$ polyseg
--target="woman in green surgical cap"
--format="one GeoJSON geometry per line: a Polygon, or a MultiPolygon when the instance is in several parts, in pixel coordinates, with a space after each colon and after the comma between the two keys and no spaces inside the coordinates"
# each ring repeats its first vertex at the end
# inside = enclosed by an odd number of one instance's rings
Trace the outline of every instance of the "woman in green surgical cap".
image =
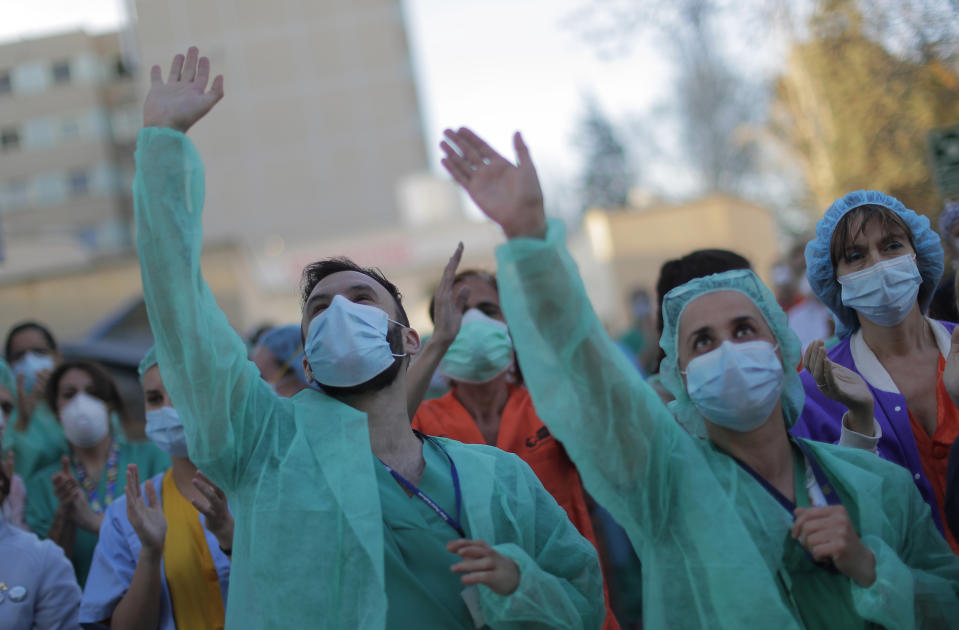
{"type": "Polygon", "coordinates": [[[591,307],[575,266],[565,249],[562,225],[546,221],[538,179],[527,149],[518,133],[514,139],[519,164],[513,166],[468,129],[446,132],[444,165],[489,217],[500,224],[510,241],[497,251],[501,299],[525,377],[537,410],[577,465],[589,491],[624,525],[643,562],[644,622],[648,628],[866,628],[878,624],[889,628],[950,627],[959,616],[959,564],[938,532],[907,471],[867,453],[788,437],[787,428],[800,413],[805,395],[796,373],[800,345],[771,293],[751,271],[737,270],[694,280],[671,291],[664,300],[663,381],[676,399],[668,409],[611,342],[591,307]]]}
{"type": "MultiPolygon", "coordinates": [[[[12,450],[0,453],[0,465],[3,469],[10,484],[9,492],[0,505],[0,512],[2,512],[2,520],[9,524],[24,530],[28,529],[24,520],[26,493],[24,482],[20,475],[14,473],[14,456],[12,450]]],[[[10,421],[17,408],[16,403],[16,379],[12,370],[4,360],[0,358],[0,443],[10,421]]]]}

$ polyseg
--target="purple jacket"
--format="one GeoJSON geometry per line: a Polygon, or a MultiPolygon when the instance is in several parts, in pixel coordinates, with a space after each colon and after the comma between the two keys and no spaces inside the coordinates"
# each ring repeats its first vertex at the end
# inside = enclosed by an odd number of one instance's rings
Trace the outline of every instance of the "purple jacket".
{"type": "MultiPolygon", "coordinates": [[[[874,414],[883,432],[878,445],[879,456],[904,467],[910,471],[922,497],[931,508],[933,520],[939,530],[943,532],[943,524],[932,487],[923,469],[918,449],[913,435],[905,397],[901,394],[878,390],[867,382],[875,400],[874,414]]],[[[826,397],[819,390],[812,376],[807,370],[803,370],[801,377],[806,397],[802,413],[791,430],[794,435],[828,443],[839,443],[841,429],[841,419],[847,410],[845,406],[826,397]]],[[[859,373],[852,356],[849,337],[828,351],[828,356],[832,361],[859,373]]],[[[956,324],[940,321],[951,334],[956,324]]]]}

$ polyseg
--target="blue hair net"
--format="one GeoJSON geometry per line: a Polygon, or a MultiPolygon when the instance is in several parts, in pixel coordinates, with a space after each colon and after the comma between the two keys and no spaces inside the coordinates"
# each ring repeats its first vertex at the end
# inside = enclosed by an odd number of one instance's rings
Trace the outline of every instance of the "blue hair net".
{"type": "Polygon", "coordinates": [[[838,323],[837,336],[843,340],[858,329],[860,324],[856,312],[852,309],[843,305],[841,298],[841,287],[836,279],[830,252],[830,246],[833,234],[842,217],[855,208],[866,205],[879,205],[893,211],[901,217],[910,230],[916,253],[916,263],[922,279],[918,297],[919,304],[923,312],[927,311],[944,269],[943,250],[939,235],[931,228],[929,219],[907,208],[898,200],[881,192],[864,190],[850,193],[834,201],[816,227],[816,237],[808,243],[805,252],[807,267],[807,278],[815,294],[833,313],[838,323]]]}
{"type": "Polygon", "coordinates": [[[307,383],[302,362],[303,353],[302,335],[300,325],[296,324],[291,324],[274,328],[263,334],[257,344],[266,348],[282,363],[289,366],[294,371],[301,382],[307,383]]]}
{"type": "Polygon", "coordinates": [[[158,365],[158,361],[155,346],[151,346],[142,359],[138,367],[138,373],[141,380],[146,372],[148,370],[152,367],[158,365]]]}
{"type": "Polygon", "coordinates": [[[669,291],[664,298],[662,306],[664,325],[660,345],[666,355],[660,367],[661,382],[676,399],[668,404],[671,411],[688,432],[696,436],[705,437],[705,424],[702,416],[689,398],[679,367],[678,350],[678,333],[680,319],[687,306],[696,299],[707,294],[720,291],[736,291],[744,295],[755,304],[769,326],[779,347],[785,375],[781,400],[787,427],[791,427],[799,416],[804,404],[805,395],[797,369],[801,359],[801,346],[799,338],[788,326],[787,317],[771,292],[753,271],[747,270],[733,270],[692,280],[669,291]]]}
{"type": "Polygon", "coordinates": [[[16,399],[17,391],[17,382],[14,374],[8,363],[4,360],[0,358],[0,386],[7,388],[16,399]]]}

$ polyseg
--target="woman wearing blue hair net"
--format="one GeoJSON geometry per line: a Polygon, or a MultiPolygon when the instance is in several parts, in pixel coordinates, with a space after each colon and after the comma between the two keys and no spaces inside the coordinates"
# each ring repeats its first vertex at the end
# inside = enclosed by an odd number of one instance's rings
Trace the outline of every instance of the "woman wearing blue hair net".
{"type": "Polygon", "coordinates": [[[943,380],[955,324],[936,321],[925,316],[943,269],[943,250],[938,233],[932,230],[928,219],[906,208],[901,202],[878,191],[857,191],[835,201],[817,225],[816,236],[806,248],[807,278],[820,300],[828,306],[838,321],[837,333],[842,341],[826,353],[819,342],[808,351],[806,364],[813,371],[802,376],[808,401],[793,434],[828,442],[857,443],[906,468],[929,507],[937,528],[944,534],[955,552],[959,553],[959,545],[942,523],[948,452],[959,431],[959,411],[950,399],[943,380]],[[855,422],[852,416],[842,420],[847,407],[828,398],[820,389],[826,385],[822,375],[838,365],[862,375],[873,395],[875,421],[855,422]]]}
{"type": "Polygon", "coordinates": [[[789,438],[786,429],[802,408],[804,394],[795,370],[800,347],[775,299],[752,272],[737,270],[694,280],[671,291],[664,300],[663,379],[676,398],[668,410],[611,341],[591,307],[574,264],[564,247],[562,225],[546,221],[539,182],[526,147],[518,133],[514,139],[519,165],[513,166],[468,129],[446,132],[444,166],[490,218],[500,224],[510,241],[497,250],[502,305],[536,409],[577,465],[588,489],[625,527],[643,562],[644,624],[652,628],[865,628],[877,623],[889,628],[947,627],[959,616],[959,561],[936,532],[926,508],[905,471],[866,452],[789,438]],[[673,412],[694,432],[704,431],[708,439],[698,439],[677,424],[673,412]]]}

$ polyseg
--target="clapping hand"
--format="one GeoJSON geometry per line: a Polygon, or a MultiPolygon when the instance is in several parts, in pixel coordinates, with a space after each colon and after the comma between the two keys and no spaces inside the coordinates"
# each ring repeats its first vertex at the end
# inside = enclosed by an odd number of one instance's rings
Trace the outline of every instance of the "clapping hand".
{"type": "Polygon", "coordinates": [[[205,516],[207,529],[214,534],[222,550],[231,551],[234,527],[234,521],[228,507],[227,500],[223,491],[198,470],[192,481],[193,485],[204,497],[205,501],[191,499],[192,505],[205,516]]]}
{"type": "Polygon", "coordinates": [[[135,464],[128,464],[126,475],[127,482],[125,492],[127,517],[141,543],[143,551],[158,559],[162,555],[167,527],[165,516],[152,480],[147,480],[145,484],[146,502],[141,491],[138,468],[135,464]]]}
{"type": "Polygon", "coordinates": [[[451,257],[444,271],[440,282],[434,295],[434,331],[431,338],[448,347],[453,342],[459,331],[466,303],[469,296],[469,287],[464,285],[454,291],[454,282],[457,270],[461,260],[464,248],[461,242],[451,257]]]}
{"type": "Polygon", "coordinates": [[[862,377],[855,372],[830,360],[822,340],[818,340],[811,343],[805,352],[804,365],[813,377],[819,389],[825,396],[842,404],[849,409],[849,429],[865,435],[874,435],[874,401],[871,391],[862,377]]]}
{"type": "Polygon", "coordinates": [[[168,127],[185,133],[188,129],[208,112],[223,96],[223,76],[218,74],[207,91],[210,74],[210,60],[206,57],[200,57],[197,47],[190,47],[186,55],[179,54],[174,57],[167,81],[163,83],[161,68],[155,64],[151,69],[151,86],[144,103],[143,122],[145,127],[168,127]]]}
{"type": "Polygon", "coordinates": [[[861,586],[867,588],[875,582],[875,556],[871,550],[863,544],[853,525],[845,508],[841,505],[805,508],[796,508],[795,513],[796,518],[790,533],[810,554],[815,562],[831,561],[838,570],[861,586]]]}
{"type": "Polygon", "coordinates": [[[446,130],[443,134],[447,137],[440,145],[445,154],[442,164],[456,181],[467,191],[472,199],[484,213],[501,227],[508,238],[530,237],[543,238],[546,233],[546,223],[542,192],[537,174],[528,150],[520,134],[516,133],[513,139],[518,164],[513,164],[500,155],[478,136],[468,129],[461,127],[458,131],[446,130]]]}

